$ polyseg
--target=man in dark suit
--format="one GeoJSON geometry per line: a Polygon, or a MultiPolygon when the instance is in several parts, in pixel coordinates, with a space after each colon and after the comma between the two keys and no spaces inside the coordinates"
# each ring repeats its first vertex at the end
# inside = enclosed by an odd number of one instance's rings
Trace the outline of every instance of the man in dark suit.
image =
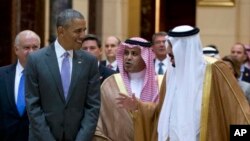
{"type": "Polygon", "coordinates": [[[27,106],[27,110],[30,120],[29,141],[90,141],[95,130],[99,114],[100,104],[100,86],[97,59],[85,52],[79,50],[82,44],[86,29],[86,22],[82,14],[75,10],[67,9],[60,13],[57,18],[57,34],[58,36],[55,42],[48,46],[29,56],[26,68],[26,91],[25,95],[27,106]]]}
{"type": "Polygon", "coordinates": [[[152,43],[153,43],[152,47],[152,51],[153,51],[155,55],[154,64],[156,74],[162,75],[165,74],[165,73],[167,69],[168,64],[167,61],[167,52],[165,44],[166,40],[167,33],[162,31],[160,32],[156,32],[158,33],[153,34],[152,39],[152,43]]]}
{"type": "Polygon", "coordinates": [[[91,34],[87,34],[83,40],[82,48],[81,49],[88,52],[93,55],[97,58],[99,62],[98,63],[99,67],[100,79],[101,83],[108,77],[113,74],[116,73],[116,72],[109,68],[108,68],[105,66],[101,64],[100,63],[101,58],[102,54],[101,43],[100,39],[95,35],[91,34]]]}
{"type": "Polygon", "coordinates": [[[119,72],[119,70],[116,59],[116,55],[117,49],[121,42],[119,38],[115,36],[109,36],[105,41],[104,52],[106,56],[106,60],[101,61],[100,63],[105,66],[117,72],[119,72]]]}
{"type": "Polygon", "coordinates": [[[241,73],[239,78],[237,79],[250,83],[250,71],[246,66],[246,64],[249,59],[247,55],[246,48],[245,49],[244,44],[237,42],[239,43],[235,43],[231,49],[231,55],[233,56],[240,62],[241,66],[240,71],[241,73]]]}
{"type": "Polygon", "coordinates": [[[15,41],[14,46],[15,53],[18,59],[16,63],[6,66],[0,67],[0,141],[27,141],[28,139],[29,122],[27,114],[25,107],[24,94],[24,83],[21,81],[23,77],[23,71],[26,64],[26,60],[28,55],[32,52],[38,50],[40,47],[40,38],[37,34],[29,30],[25,30],[17,34],[15,41]]]}

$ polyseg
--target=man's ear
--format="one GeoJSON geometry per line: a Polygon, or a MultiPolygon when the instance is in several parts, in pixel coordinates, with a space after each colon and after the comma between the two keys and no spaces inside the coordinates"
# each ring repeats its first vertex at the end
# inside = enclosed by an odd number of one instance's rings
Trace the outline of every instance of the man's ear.
{"type": "Polygon", "coordinates": [[[60,25],[57,29],[58,36],[63,37],[64,33],[64,28],[61,26],[60,25]]]}
{"type": "Polygon", "coordinates": [[[18,50],[18,46],[16,45],[15,44],[13,49],[15,53],[16,54],[18,50]]]}

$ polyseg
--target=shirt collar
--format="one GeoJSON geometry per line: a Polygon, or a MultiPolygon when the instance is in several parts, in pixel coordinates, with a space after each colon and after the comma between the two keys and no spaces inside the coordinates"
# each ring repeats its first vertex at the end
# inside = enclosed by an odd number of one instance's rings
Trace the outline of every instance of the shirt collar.
{"type": "Polygon", "coordinates": [[[155,64],[159,64],[161,61],[166,67],[167,63],[167,56],[164,60],[160,61],[159,59],[155,58],[155,64]]]}
{"type": "Polygon", "coordinates": [[[240,72],[244,72],[245,66],[243,65],[241,65],[240,70],[240,72]]]}
{"type": "Polygon", "coordinates": [[[111,63],[107,60],[106,61],[107,66],[109,64],[110,64],[114,67],[118,66],[117,65],[117,61],[115,59],[115,61],[111,63]]]}
{"type": "MultiPolygon", "coordinates": [[[[57,39],[55,42],[55,50],[57,58],[59,58],[63,57],[63,55],[66,51],[59,43],[57,39]]],[[[73,50],[67,50],[68,54],[69,52],[69,57],[72,58],[73,58],[73,50]]]]}
{"type": "Polygon", "coordinates": [[[19,60],[18,60],[16,68],[16,73],[17,75],[21,75],[24,69],[22,65],[21,65],[19,60]]]}

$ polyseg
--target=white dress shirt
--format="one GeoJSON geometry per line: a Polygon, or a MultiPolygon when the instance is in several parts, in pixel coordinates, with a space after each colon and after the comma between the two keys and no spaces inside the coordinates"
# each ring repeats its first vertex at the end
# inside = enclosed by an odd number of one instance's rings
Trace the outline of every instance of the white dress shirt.
{"type": "Polygon", "coordinates": [[[112,70],[116,71],[118,66],[116,59],[115,61],[111,63],[107,60],[106,61],[106,66],[108,66],[110,64],[112,66],[112,70]]]}
{"type": "Polygon", "coordinates": [[[18,91],[20,80],[23,73],[24,68],[23,67],[20,63],[19,59],[16,66],[15,79],[14,91],[15,97],[15,103],[17,103],[18,91]]]}
{"type": "Polygon", "coordinates": [[[128,73],[130,81],[130,85],[132,93],[134,93],[136,98],[139,98],[140,99],[141,94],[144,82],[144,75],[145,77],[146,70],[144,69],[143,71],[135,73],[128,73]]]}
{"type": "MultiPolygon", "coordinates": [[[[62,63],[63,59],[63,55],[66,51],[59,43],[57,39],[55,42],[55,50],[56,54],[59,67],[59,71],[61,72],[62,63]]],[[[70,69],[70,79],[71,81],[72,70],[72,66],[73,68],[72,64],[73,54],[73,50],[67,50],[67,51],[69,54],[70,69]]]]}
{"type": "Polygon", "coordinates": [[[156,58],[154,63],[155,65],[155,70],[156,74],[158,74],[159,68],[159,63],[162,62],[163,64],[162,66],[163,72],[164,75],[167,69],[167,58],[163,59],[165,60],[160,61],[160,60],[156,58]]]}

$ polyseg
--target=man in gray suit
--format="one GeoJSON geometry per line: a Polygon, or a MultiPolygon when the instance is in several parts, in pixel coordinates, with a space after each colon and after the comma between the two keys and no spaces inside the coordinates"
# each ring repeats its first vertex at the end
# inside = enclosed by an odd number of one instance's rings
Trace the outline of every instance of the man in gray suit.
{"type": "Polygon", "coordinates": [[[70,9],[62,11],[57,18],[57,33],[58,37],[54,43],[29,56],[26,68],[26,98],[27,110],[30,121],[30,131],[29,141],[87,141],[91,140],[96,127],[99,114],[100,104],[100,86],[97,59],[89,54],[79,50],[82,44],[82,41],[85,35],[86,26],[86,22],[82,14],[77,11],[70,9]]]}

